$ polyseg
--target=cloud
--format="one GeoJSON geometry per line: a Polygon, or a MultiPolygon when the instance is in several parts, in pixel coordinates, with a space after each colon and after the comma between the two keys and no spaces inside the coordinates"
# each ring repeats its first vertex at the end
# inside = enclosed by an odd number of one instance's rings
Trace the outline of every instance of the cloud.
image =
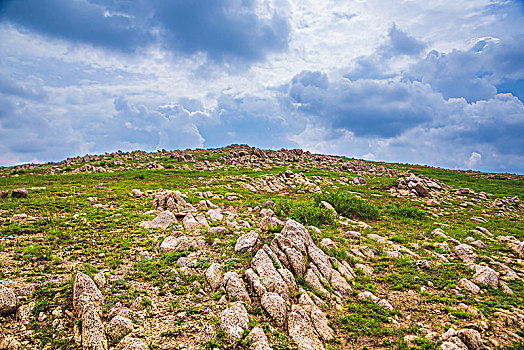
{"type": "Polygon", "coordinates": [[[286,19],[273,11],[267,18],[257,15],[254,1],[207,1],[203,0],[185,1],[165,1],[157,0],[142,2],[121,2],[85,0],[51,0],[47,1],[9,0],[0,4],[0,11],[5,19],[21,31],[30,30],[39,34],[72,42],[86,44],[112,51],[130,54],[152,46],[160,46],[177,55],[206,54],[210,61],[223,64],[230,60],[236,60],[240,62],[251,62],[261,60],[270,52],[281,52],[287,48],[290,27],[286,19]]]}
{"type": "Polygon", "coordinates": [[[254,1],[238,1],[234,0],[218,1],[197,0],[193,1],[157,1],[154,19],[161,25],[161,35],[163,39],[163,45],[170,49],[190,54],[205,52],[213,61],[222,62],[233,59],[239,58],[246,61],[254,61],[262,59],[269,52],[277,52],[285,50],[288,42],[289,26],[285,18],[275,13],[269,18],[260,18],[254,11],[254,1]]]}
{"type": "Polygon", "coordinates": [[[4,18],[22,30],[28,29],[43,35],[105,48],[111,50],[118,50],[124,52],[132,52],[151,41],[153,37],[148,31],[140,27],[132,17],[125,15],[110,15],[104,5],[88,1],[74,0],[54,0],[42,1],[20,0],[4,1],[0,8],[4,18]]]}
{"type": "Polygon", "coordinates": [[[453,50],[448,53],[443,53],[433,50],[427,54],[426,58],[415,63],[407,70],[406,75],[409,79],[421,81],[430,85],[436,91],[440,92],[446,99],[463,97],[469,102],[492,99],[497,92],[496,84],[509,79],[524,79],[524,49],[517,42],[521,43],[524,37],[517,40],[513,39],[503,40],[492,38],[482,38],[476,41],[469,50],[453,50]]]}
{"type": "Polygon", "coordinates": [[[289,88],[289,96],[298,106],[299,111],[322,123],[326,123],[336,129],[341,128],[351,130],[357,136],[368,136],[391,137],[401,134],[405,130],[432,119],[440,111],[430,108],[443,98],[435,93],[426,85],[416,82],[412,83],[388,80],[370,80],[364,79],[353,81],[346,79],[340,79],[328,84],[326,77],[319,72],[303,72],[293,78],[289,88]],[[322,83],[321,88],[318,83],[320,79],[322,83]]]}
{"type": "Polygon", "coordinates": [[[388,36],[389,40],[387,44],[383,45],[380,49],[384,51],[384,56],[391,55],[417,55],[423,51],[426,47],[425,43],[409,35],[400,29],[394,24],[388,31],[388,36]]]}

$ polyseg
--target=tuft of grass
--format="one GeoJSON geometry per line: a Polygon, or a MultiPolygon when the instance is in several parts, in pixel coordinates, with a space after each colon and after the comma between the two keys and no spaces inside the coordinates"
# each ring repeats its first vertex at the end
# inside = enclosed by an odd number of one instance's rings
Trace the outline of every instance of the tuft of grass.
{"type": "Polygon", "coordinates": [[[338,214],[348,217],[362,219],[368,219],[375,220],[380,217],[380,211],[374,204],[353,195],[348,192],[337,190],[333,190],[324,194],[315,196],[315,203],[320,204],[321,201],[325,201],[329,203],[334,207],[338,214]]]}
{"type": "Polygon", "coordinates": [[[330,225],[335,222],[335,217],[332,211],[322,206],[319,202],[282,200],[280,200],[275,203],[275,213],[280,219],[291,218],[303,224],[317,226],[330,225]]]}
{"type": "Polygon", "coordinates": [[[393,217],[400,218],[408,219],[421,220],[426,218],[426,212],[414,206],[410,205],[400,205],[396,203],[394,204],[390,204],[386,206],[384,212],[393,217]]]}

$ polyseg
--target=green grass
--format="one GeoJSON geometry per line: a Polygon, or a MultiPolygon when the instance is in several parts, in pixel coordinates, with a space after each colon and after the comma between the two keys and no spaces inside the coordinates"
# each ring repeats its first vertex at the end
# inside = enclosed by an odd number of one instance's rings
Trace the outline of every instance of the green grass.
{"type": "Polygon", "coordinates": [[[326,201],[332,205],[339,215],[342,215],[349,218],[366,219],[377,220],[380,215],[380,211],[373,203],[357,197],[345,191],[336,191],[332,190],[324,194],[315,196],[315,203],[320,204],[321,201],[326,201]]]}

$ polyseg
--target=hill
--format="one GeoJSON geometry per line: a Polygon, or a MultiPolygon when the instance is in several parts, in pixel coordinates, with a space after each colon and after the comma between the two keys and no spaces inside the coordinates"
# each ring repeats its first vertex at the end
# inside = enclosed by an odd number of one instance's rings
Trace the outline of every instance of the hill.
{"type": "Polygon", "coordinates": [[[240,144],[218,149],[147,152],[135,151],[73,158],[57,163],[24,165],[0,168],[0,349],[439,349],[522,349],[524,345],[524,231],[523,176],[449,170],[403,164],[387,164],[293,150],[261,150],[240,144]]]}

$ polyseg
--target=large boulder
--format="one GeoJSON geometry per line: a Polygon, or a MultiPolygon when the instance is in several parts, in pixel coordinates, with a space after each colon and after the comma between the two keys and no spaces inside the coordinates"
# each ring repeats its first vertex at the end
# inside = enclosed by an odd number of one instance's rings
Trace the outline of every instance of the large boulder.
{"type": "Polygon", "coordinates": [[[251,345],[250,349],[253,350],[272,350],[271,346],[269,344],[267,337],[264,332],[262,328],[258,327],[254,327],[252,331],[249,334],[247,338],[251,341],[251,345]]]}
{"type": "Polygon", "coordinates": [[[82,343],[83,349],[88,350],[108,350],[108,345],[107,340],[105,336],[104,330],[104,326],[101,320],[99,315],[99,311],[93,302],[89,302],[83,306],[82,317],[82,343]]]}
{"type": "Polygon", "coordinates": [[[210,286],[213,291],[216,291],[222,284],[222,269],[223,269],[222,265],[221,265],[217,263],[212,263],[208,268],[205,273],[206,279],[210,286]]]}
{"type": "Polygon", "coordinates": [[[149,221],[143,221],[138,224],[141,228],[149,229],[153,228],[166,229],[174,223],[176,222],[176,219],[175,215],[171,212],[166,210],[158,214],[153,220],[149,221]]]}
{"type": "Polygon", "coordinates": [[[488,286],[497,290],[499,282],[499,273],[490,268],[486,266],[477,265],[475,274],[473,277],[474,281],[481,285],[488,286]]]}

